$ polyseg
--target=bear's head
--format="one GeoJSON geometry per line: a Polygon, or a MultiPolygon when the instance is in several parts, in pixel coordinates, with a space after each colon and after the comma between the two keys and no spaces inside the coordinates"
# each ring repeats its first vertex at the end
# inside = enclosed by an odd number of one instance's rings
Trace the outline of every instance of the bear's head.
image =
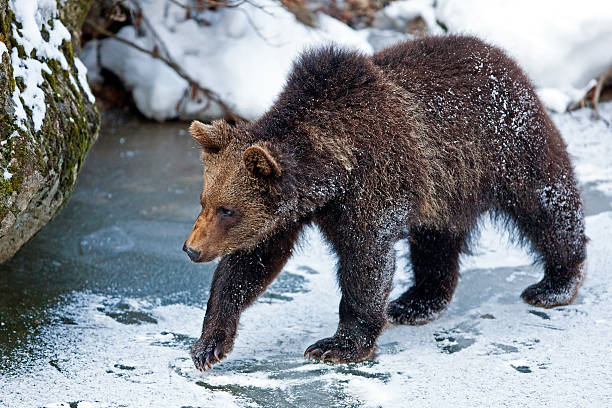
{"type": "Polygon", "coordinates": [[[193,262],[208,262],[237,250],[253,248],[273,230],[278,221],[274,208],[273,191],[278,188],[283,170],[271,144],[264,142],[250,144],[246,129],[239,126],[231,126],[224,121],[216,121],[209,125],[194,121],[189,130],[202,149],[202,160],[205,166],[203,188],[200,198],[202,209],[183,248],[193,262]]]}

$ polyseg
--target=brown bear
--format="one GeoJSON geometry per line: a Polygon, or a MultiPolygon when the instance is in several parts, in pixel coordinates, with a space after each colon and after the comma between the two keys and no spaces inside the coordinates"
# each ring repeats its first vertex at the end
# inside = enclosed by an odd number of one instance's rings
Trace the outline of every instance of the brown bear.
{"type": "Polygon", "coordinates": [[[222,256],[214,274],[202,332],[191,353],[197,368],[204,370],[225,357],[232,349],[241,312],[259,296],[283,268],[304,225],[316,223],[339,258],[338,278],[342,293],[337,333],[310,346],[305,353],[309,358],[335,362],[357,362],[371,357],[378,336],[388,322],[419,325],[437,317],[450,302],[459,278],[458,258],[466,250],[479,216],[487,211],[515,227],[518,237],[531,247],[544,268],[544,278],[521,293],[525,302],[546,308],[571,303],[583,278],[586,257],[583,208],[565,144],[520,67],[500,50],[468,36],[418,38],[389,48],[370,56],[332,46],[306,52],[297,60],[276,103],[259,120],[231,125],[221,120],[210,125],[194,122],[189,130],[201,147],[205,171],[200,214],[183,248],[194,262],[207,262],[222,256]],[[394,273],[394,242],[408,235],[415,284],[396,300],[387,303],[394,273]]]}

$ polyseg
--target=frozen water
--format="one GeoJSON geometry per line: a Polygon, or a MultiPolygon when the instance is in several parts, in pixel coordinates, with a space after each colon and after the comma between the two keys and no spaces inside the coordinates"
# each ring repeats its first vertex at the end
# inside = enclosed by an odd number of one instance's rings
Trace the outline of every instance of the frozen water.
{"type": "MultiPolygon", "coordinates": [[[[309,344],[335,331],[339,298],[334,272],[336,261],[315,229],[305,231],[301,248],[263,297],[244,313],[234,351],[229,358],[204,375],[195,370],[187,352],[198,336],[214,265],[191,264],[180,249],[199,210],[198,197],[202,177],[198,154],[183,124],[144,124],[133,120],[121,126],[109,123],[87,160],[74,194],[66,209],[11,260],[0,267],[0,406],[79,407],[313,407],[498,406],[605,406],[612,401],[612,381],[608,373],[612,360],[612,283],[610,276],[612,212],[612,131],[612,103],[600,105],[604,120],[594,121],[590,110],[554,116],[572,153],[583,186],[587,210],[587,233],[590,237],[588,278],[573,305],[542,310],[523,303],[519,297],[522,290],[542,277],[542,271],[521,248],[514,246],[508,236],[485,219],[476,254],[462,259],[462,275],[457,293],[448,311],[430,325],[391,327],[380,337],[377,357],[369,362],[338,366],[304,361],[301,354],[309,344]]],[[[398,265],[393,296],[402,292],[410,283],[404,242],[396,246],[398,265]]]]}

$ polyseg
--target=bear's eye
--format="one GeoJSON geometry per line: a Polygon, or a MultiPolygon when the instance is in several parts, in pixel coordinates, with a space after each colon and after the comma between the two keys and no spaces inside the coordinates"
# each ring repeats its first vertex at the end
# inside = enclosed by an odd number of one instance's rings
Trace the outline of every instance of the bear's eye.
{"type": "Polygon", "coordinates": [[[218,211],[219,211],[220,215],[224,216],[225,217],[229,217],[233,215],[234,215],[234,210],[222,207],[220,207],[218,211]]]}

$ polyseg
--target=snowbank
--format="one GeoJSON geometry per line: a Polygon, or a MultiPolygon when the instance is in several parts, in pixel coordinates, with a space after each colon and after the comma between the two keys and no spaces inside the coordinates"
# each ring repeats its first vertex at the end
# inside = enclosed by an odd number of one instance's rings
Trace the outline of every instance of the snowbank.
{"type": "Polygon", "coordinates": [[[403,31],[405,26],[412,20],[420,17],[425,23],[430,34],[444,34],[442,27],[437,23],[434,4],[435,0],[400,0],[398,1],[393,1],[377,13],[373,25],[378,28],[393,29],[403,31]]]}
{"type": "Polygon", "coordinates": [[[503,48],[518,61],[539,89],[539,96],[550,110],[564,111],[571,101],[578,100],[591,85],[590,81],[612,64],[612,7],[609,0],[564,1],[550,0],[515,0],[511,1],[471,0],[438,0],[436,11],[437,18],[453,33],[468,33],[473,34],[503,48]]]}
{"type": "MultiPolygon", "coordinates": [[[[168,0],[142,0],[140,4],[148,22],[137,29],[130,26],[120,29],[119,36],[149,49],[158,48],[162,54],[176,62],[202,86],[212,90],[238,114],[247,119],[253,119],[261,114],[270,106],[281,89],[293,58],[305,48],[333,41],[368,53],[411,36],[401,32],[409,21],[417,17],[422,18],[431,34],[442,34],[445,26],[450,33],[470,33],[506,49],[523,66],[538,88],[538,92],[548,109],[563,111],[571,102],[580,98],[596,76],[612,63],[612,9],[605,0],[590,0],[579,2],[544,0],[537,2],[527,0],[505,1],[475,0],[402,0],[393,2],[377,13],[373,29],[354,30],[337,20],[322,13],[317,14],[318,28],[304,26],[275,0],[255,0],[236,7],[204,12],[186,19],[185,9],[168,0]]],[[[209,119],[222,116],[222,109],[202,96],[193,98],[187,82],[162,62],[113,39],[100,41],[100,64],[118,75],[132,92],[138,109],[146,116],[158,120],[182,117],[209,119]]],[[[95,47],[85,47],[83,57],[92,72],[97,72],[96,61],[90,54],[96,52],[95,47]]]]}
{"type": "MultiPolygon", "coordinates": [[[[268,0],[245,3],[238,7],[203,13],[197,18],[210,21],[210,26],[200,25],[194,19],[186,19],[184,9],[165,0],[147,0],[140,3],[146,16],[167,49],[171,58],[180,64],[201,86],[211,89],[237,113],[247,119],[252,119],[262,114],[273,102],[283,85],[285,77],[295,56],[303,49],[332,41],[371,53],[372,48],[362,35],[337,20],[323,14],[318,14],[318,28],[314,29],[300,23],[278,3],[268,0]]],[[[182,116],[208,119],[220,116],[222,112],[217,105],[191,99],[187,81],[180,77],[164,63],[110,38],[102,42],[100,53],[102,66],[117,74],[132,91],[137,108],[148,117],[159,120],[182,116]]],[[[151,31],[144,28],[139,33],[133,26],[123,27],[118,36],[152,49],[154,41],[151,31]]]]}

